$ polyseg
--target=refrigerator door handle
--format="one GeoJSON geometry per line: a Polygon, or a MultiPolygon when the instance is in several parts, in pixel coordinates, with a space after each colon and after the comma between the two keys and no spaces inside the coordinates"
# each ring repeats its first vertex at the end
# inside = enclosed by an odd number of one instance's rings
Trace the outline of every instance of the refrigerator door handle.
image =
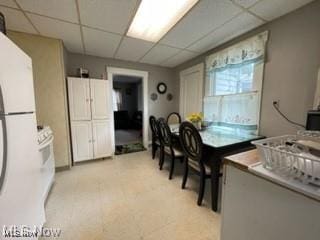
{"type": "Polygon", "coordinates": [[[2,156],[0,156],[2,158],[0,168],[0,194],[1,194],[5,178],[7,165],[7,135],[6,120],[6,116],[4,115],[4,105],[2,92],[1,85],[0,87],[0,108],[3,112],[2,115],[0,112],[0,120],[2,127],[2,156]]]}

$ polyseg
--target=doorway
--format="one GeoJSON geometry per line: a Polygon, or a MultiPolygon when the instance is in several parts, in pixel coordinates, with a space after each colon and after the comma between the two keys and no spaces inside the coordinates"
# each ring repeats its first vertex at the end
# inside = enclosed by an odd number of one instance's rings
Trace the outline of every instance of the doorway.
{"type": "Polygon", "coordinates": [[[108,67],[107,70],[111,85],[113,109],[113,118],[112,120],[114,128],[113,135],[113,146],[115,154],[120,154],[140,151],[148,148],[148,126],[147,121],[148,117],[147,100],[147,83],[148,73],[143,71],[138,71],[129,69],[115,68],[108,67]]]}

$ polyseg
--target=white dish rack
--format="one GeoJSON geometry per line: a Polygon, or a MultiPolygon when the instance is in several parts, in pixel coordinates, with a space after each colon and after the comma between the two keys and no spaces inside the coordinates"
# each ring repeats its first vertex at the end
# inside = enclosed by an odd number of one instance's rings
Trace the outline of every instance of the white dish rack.
{"type": "Polygon", "coordinates": [[[262,164],[264,168],[278,175],[285,177],[299,180],[305,184],[310,184],[320,186],[320,158],[302,150],[296,143],[299,140],[310,140],[320,142],[320,131],[300,131],[295,135],[287,135],[278,137],[274,137],[256,141],[253,141],[252,144],[256,145],[257,149],[261,156],[262,164]]]}

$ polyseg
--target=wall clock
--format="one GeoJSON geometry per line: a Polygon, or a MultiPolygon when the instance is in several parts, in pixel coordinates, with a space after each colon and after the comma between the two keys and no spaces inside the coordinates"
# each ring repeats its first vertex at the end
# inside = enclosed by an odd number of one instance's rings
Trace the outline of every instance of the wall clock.
{"type": "Polygon", "coordinates": [[[165,83],[161,82],[159,84],[158,82],[157,89],[158,93],[161,94],[162,94],[166,93],[167,89],[167,85],[165,83]]]}

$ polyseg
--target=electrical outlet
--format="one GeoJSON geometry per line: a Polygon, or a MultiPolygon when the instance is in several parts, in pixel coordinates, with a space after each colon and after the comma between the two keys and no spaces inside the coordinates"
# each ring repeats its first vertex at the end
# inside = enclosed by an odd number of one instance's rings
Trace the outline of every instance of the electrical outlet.
{"type": "Polygon", "coordinates": [[[277,107],[278,109],[280,105],[280,100],[274,100],[273,103],[273,105],[277,107]]]}

